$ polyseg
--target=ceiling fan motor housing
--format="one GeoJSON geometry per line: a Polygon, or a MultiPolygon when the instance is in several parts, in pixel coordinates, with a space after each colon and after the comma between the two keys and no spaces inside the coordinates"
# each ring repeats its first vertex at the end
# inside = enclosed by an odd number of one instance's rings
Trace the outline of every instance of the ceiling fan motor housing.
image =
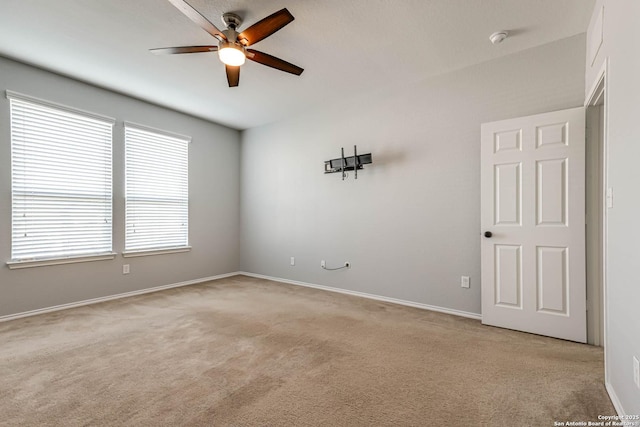
{"type": "Polygon", "coordinates": [[[219,50],[223,49],[224,48],[229,48],[229,47],[238,49],[239,50],[245,51],[245,47],[240,43],[236,41],[230,41],[234,39],[230,39],[227,41],[223,40],[219,42],[219,50]]]}
{"type": "Polygon", "coordinates": [[[242,20],[237,14],[231,13],[224,13],[222,17],[223,21],[228,28],[222,31],[227,40],[221,40],[219,43],[219,50],[226,48],[234,48],[243,52],[245,52],[245,48],[243,44],[238,41],[238,37],[239,33],[235,30],[242,24],[242,20]]]}

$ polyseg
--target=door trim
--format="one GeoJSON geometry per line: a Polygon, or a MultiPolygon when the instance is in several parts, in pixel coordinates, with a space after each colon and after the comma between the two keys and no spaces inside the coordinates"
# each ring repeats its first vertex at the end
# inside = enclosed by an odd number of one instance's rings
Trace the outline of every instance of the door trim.
{"type": "MultiPolygon", "coordinates": [[[[608,130],[609,129],[608,92],[609,58],[607,56],[604,60],[602,65],[595,78],[590,90],[586,95],[584,104],[586,108],[592,106],[601,105],[603,109],[602,122],[602,158],[600,159],[601,173],[601,180],[603,191],[606,191],[608,184],[608,130]]],[[[606,205],[606,197],[601,195],[603,205],[601,223],[602,230],[600,250],[601,262],[600,281],[601,279],[601,293],[602,299],[599,303],[603,309],[602,323],[600,327],[603,333],[603,339],[605,366],[605,383],[609,384],[609,376],[607,366],[608,340],[608,315],[607,260],[607,223],[608,209],[606,205]]]]}

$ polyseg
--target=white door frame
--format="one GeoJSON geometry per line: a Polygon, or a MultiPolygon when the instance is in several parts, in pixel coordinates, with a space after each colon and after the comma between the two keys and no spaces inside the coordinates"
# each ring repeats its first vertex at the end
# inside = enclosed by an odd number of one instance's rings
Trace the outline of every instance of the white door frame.
{"type": "MultiPolygon", "coordinates": [[[[608,188],[607,180],[608,174],[608,87],[608,58],[605,58],[604,62],[586,96],[584,105],[587,109],[591,106],[600,106],[603,110],[603,118],[600,124],[602,127],[601,133],[602,137],[602,157],[600,160],[600,180],[602,184],[602,188],[606,192],[608,188]]],[[[603,338],[602,342],[597,341],[593,344],[604,346],[605,368],[605,380],[608,384],[608,375],[606,365],[608,344],[607,340],[608,332],[607,279],[607,209],[608,211],[606,194],[601,194],[603,204],[601,222],[602,231],[600,244],[601,268],[599,276],[601,286],[600,293],[591,291],[591,296],[597,297],[601,295],[601,300],[593,302],[592,306],[599,305],[603,311],[602,322],[599,326],[602,331],[603,338]]],[[[593,316],[592,321],[600,322],[599,316],[595,313],[589,312],[588,316],[593,316]]]]}

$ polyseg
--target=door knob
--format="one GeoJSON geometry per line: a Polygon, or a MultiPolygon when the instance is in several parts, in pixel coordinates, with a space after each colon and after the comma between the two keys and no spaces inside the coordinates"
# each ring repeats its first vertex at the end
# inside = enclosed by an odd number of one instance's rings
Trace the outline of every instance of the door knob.
{"type": "Polygon", "coordinates": [[[492,236],[492,232],[491,231],[487,231],[484,233],[484,237],[489,238],[493,237],[492,236]]]}

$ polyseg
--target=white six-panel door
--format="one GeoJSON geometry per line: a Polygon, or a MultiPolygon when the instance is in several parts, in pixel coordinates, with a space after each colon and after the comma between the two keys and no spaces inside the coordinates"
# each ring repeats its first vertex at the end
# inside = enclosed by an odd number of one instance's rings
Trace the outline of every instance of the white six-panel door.
{"type": "Polygon", "coordinates": [[[482,319],[485,324],[581,342],[586,342],[585,221],[585,114],[584,107],[483,124],[481,130],[481,163],[482,286],[482,319]]]}

